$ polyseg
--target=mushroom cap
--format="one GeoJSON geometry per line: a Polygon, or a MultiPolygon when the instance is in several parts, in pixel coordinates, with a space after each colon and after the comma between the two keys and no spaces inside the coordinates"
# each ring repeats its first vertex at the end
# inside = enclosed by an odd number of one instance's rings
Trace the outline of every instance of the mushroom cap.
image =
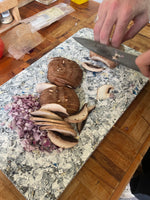
{"type": "Polygon", "coordinates": [[[49,61],[47,77],[50,82],[55,84],[58,86],[67,86],[72,88],[76,88],[76,87],[80,86],[82,80],[83,74],[83,72],[79,65],[74,61],[61,57],[56,57],[52,59],[51,59],[50,63],[49,61]]]}
{"type": "Polygon", "coordinates": [[[56,86],[58,87],[54,87],[43,90],[40,95],[40,102],[41,106],[47,104],[52,104],[52,103],[61,105],[62,106],[65,108],[66,108],[68,114],[76,114],[74,113],[78,112],[80,105],[79,99],[76,93],[73,89],[65,87],[60,87],[56,86]]]}

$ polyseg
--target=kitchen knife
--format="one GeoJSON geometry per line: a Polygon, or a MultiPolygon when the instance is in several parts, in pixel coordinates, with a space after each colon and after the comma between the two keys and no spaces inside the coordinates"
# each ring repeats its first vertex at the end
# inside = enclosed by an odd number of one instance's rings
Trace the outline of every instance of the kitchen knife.
{"type": "Polygon", "coordinates": [[[138,67],[135,63],[135,60],[137,56],[127,53],[118,49],[114,48],[113,47],[102,44],[96,41],[84,38],[77,37],[73,37],[76,41],[85,47],[99,55],[100,55],[107,58],[108,59],[117,63],[117,64],[121,64],[130,68],[137,71],[140,71],[138,67]]]}

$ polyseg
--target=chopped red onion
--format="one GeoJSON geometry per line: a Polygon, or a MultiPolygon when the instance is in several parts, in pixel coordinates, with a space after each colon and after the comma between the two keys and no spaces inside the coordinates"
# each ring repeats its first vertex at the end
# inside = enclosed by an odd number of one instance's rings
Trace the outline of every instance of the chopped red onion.
{"type": "Polygon", "coordinates": [[[32,151],[36,149],[38,149],[44,151],[52,152],[54,150],[59,148],[53,144],[48,137],[46,131],[40,131],[39,126],[34,124],[34,122],[30,120],[31,115],[29,113],[39,109],[40,107],[39,99],[35,96],[29,95],[27,96],[15,96],[13,97],[13,101],[11,105],[11,108],[10,113],[13,118],[13,119],[11,123],[11,129],[16,130],[18,134],[20,139],[21,139],[21,143],[23,147],[26,151],[32,151]]]}

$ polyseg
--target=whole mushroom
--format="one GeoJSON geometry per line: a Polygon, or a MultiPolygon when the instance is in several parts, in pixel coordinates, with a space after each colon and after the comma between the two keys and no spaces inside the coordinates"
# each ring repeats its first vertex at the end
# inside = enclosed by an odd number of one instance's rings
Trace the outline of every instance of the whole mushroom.
{"type": "MultiPolygon", "coordinates": [[[[40,93],[40,103],[43,109],[43,106],[49,105],[49,108],[52,103],[53,105],[53,109],[54,109],[61,106],[57,106],[60,105],[66,109],[67,113],[70,115],[77,113],[79,110],[80,104],[79,99],[76,93],[73,89],[66,87],[60,87],[56,86],[56,87],[49,88],[44,90],[40,93]]],[[[57,111],[56,109],[55,111],[57,111]]],[[[58,111],[59,113],[59,110],[58,111]]]]}
{"type": "Polygon", "coordinates": [[[83,74],[83,72],[79,65],[74,61],[70,60],[66,58],[60,57],[56,57],[52,58],[50,62],[49,61],[47,77],[50,82],[55,84],[58,86],[65,86],[73,88],[80,86],[82,80],[83,74]]]}

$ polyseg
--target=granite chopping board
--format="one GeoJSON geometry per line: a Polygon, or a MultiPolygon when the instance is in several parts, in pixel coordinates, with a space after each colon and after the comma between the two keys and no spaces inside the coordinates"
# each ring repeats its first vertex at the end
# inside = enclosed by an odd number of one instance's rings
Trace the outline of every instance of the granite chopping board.
{"type": "MultiPolygon", "coordinates": [[[[80,64],[88,59],[89,55],[89,51],[78,43],[71,37],[41,58],[26,69],[0,87],[0,164],[0,168],[3,172],[24,196],[29,200],[56,200],[77,173],[111,128],[124,112],[146,83],[148,79],[138,72],[132,70],[120,65],[113,70],[107,68],[103,71],[99,73],[95,73],[84,70],[84,75],[81,87],[77,88],[76,91],[80,99],[81,106],[86,102],[97,105],[95,109],[88,118],[87,122],[80,136],[79,144],[73,148],[64,150],[60,152],[56,150],[51,153],[37,151],[29,152],[24,151],[20,144],[20,141],[16,132],[11,130],[9,126],[11,119],[6,109],[5,111],[5,106],[11,102],[14,95],[31,94],[35,94],[35,87],[37,83],[43,82],[47,82],[47,68],[50,58],[60,56],[74,60],[80,64]],[[105,84],[111,84],[114,88],[113,93],[113,97],[105,100],[96,100],[97,88],[105,84]]],[[[84,28],[77,32],[74,36],[86,37],[92,39],[93,37],[93,33],[92,29],[84,28]]],[[[136,54],[136,52],[128,47],[125,47],[126,51],[136,54]]]]}

